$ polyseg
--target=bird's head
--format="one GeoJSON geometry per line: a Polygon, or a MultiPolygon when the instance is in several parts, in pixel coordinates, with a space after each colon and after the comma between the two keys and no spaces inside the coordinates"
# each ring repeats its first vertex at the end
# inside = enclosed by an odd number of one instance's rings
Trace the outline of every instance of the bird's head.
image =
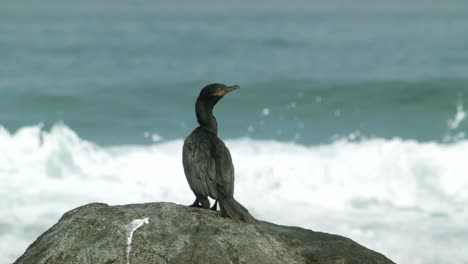
{"type": "Polygon", "coordinates": [[[237,85],[229,86],[219,83],[215,83],[205,86],[201,91],[199,97],[207,98],[212,97],[219,97],[218,100],[228,93],[241,88],[237,85]]]}
{"type": "Polygon", "coordinates": [[[195,107],[196,109],[197,120],[201,126],[206,128],[216,134],[217,132],[217,123],[215,118],[212,114],[213,108],[217,103],[224,95],[240,88],[238,85],[228,86],[219,83],[215,83],[206,86],[202,89],[197,99],[195,107]]]}

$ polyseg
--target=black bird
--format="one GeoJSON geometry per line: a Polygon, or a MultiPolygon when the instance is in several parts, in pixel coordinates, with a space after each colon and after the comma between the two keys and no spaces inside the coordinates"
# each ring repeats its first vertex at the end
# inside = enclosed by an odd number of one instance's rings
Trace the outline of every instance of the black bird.
{"type": "Polygon", "coordinates": [[[208,209],[210,206],[208,196],[216,200],[214,205],[211,209],[216,210],[218,201],[219,203],[222,216],[231,218],[237,221],[243,221],[252,223],[256,220],[249,214],[248,210],[234,199],[234,168],[229,150],[221,139],[217,137],[218,127],[217,122],[212,112],[213,108],[220,99],[229,92],[239,89],[239,85],[227,86],[223,84],[215,83],[206,86],[201,91],[198,97],[195,105],[197,120],[199,125],[185,140],[183,148],[183,164],[186,177],[189,184],[196,197],[192,207],[200,207],[208,209]]]}

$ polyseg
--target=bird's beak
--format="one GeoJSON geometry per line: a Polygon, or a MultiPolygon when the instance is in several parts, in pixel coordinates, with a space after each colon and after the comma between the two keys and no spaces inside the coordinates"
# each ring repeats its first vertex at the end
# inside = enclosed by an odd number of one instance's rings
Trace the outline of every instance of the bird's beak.
{"type": "Polygon", "coordinates": [[[230,92],[241,88],[237,85],[232,85],[234,86],[228,86],[225,88],[213,94],[215,96],[223,96],[230,92]]]}

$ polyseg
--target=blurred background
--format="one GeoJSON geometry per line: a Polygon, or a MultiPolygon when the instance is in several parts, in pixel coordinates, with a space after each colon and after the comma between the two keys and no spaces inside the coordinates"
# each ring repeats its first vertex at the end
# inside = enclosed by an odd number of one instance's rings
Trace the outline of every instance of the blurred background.
{"type": "Polygon", "coordinates": [[[384,254],[397,263],[465,263],[468,253],[462,246],[468,244],[468,166],[466,159],[468,152],[466,109],[468,102],[468,2],[461,0],[437,1],[433,0],[389,1],[378,0],[284,1],[187,1],[61,0],[20,0],[0,2],[0,263],[11,263],[43,232],[56,222],[64,212],[88,202],[119,204],[165,201],[190,204],[194,199],[184,176],[181,160],[182,140],[197,126],[194,111],[194,102],[201,88],[210,83],[238,84],[242,89],[226,96],[214,111],[220,127],[219,135],[231,150],[236,170],[236,196],[258,219],[343,235],[384,254]]]}

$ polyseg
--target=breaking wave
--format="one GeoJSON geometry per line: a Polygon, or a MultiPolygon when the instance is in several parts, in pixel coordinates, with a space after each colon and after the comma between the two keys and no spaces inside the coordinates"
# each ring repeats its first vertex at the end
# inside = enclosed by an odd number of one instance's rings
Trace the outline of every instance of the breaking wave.
{"type": "MultiPolygon", "coordinates": [[[[327,232],[339,233],[381,252],[399,263],[436,263],[449,253],[455,259],[468,259],[468,253],[456,246],[468,242],[468,235],[464,223],[468,218],[465,208],[468,201],[468,165],[466,158],[468,151],[468,141],[462,140],[450,143],[420,142],[411,140],[374,138],[354,141],[339,139],[330,144],[307,146],[284,142],[255,140],[245,138],[226,140],[236,167],[236,197],[258,218],[283,224],[296,225],[327,232]],[[448,238],[441,242],[440,236],[448,238]]],[[[13,133],[0,127],[0,176],[2,180],[0,191],[0,202],[5,210],[0,210],[0,257],[0,263],[8,263],[18,257],[37,236],[58,220],[62,213],[87,202],[103,202],[111,204],[120,204],[156,201],[168,201],[185,204],[193,202],[193,196],[186,182],[181,161],[182,139],[171,141],[161,141],[151,145],[133,145],[104,147],[80,138],[72,129],[63,124],[57,124],[47,131],[40,125],[23,127],[13,133]]]]}

